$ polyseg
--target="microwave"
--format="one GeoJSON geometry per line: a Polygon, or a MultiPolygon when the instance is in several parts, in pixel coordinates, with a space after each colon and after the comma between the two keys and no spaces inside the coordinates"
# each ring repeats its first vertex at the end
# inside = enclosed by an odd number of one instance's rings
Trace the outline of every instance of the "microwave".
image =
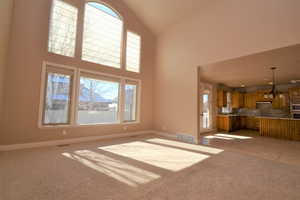
{"type": "Polygon", "coordinates": [[[291,111],[294,112],[300,112],[300,104],[292,104],[291,107],[291,111]]]}

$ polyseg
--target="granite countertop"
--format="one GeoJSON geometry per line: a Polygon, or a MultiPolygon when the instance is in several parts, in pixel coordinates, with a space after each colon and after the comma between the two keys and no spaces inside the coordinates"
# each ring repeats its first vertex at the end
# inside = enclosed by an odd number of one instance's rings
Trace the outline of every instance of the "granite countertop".
{"type": "Polygon", "coordinates": [[[274,119],[287,120],[298,120],[296,121],[300,120],[300,119],[298,119],[287,117],[278,117],[264,116],[257,116],[256,118],[270,119],[274,119]]]}
{"type": "Polygon", "coordinates": [[[288,117],[283,117],[267,116],[262,116],[248,115],[232,114],[219,114],[216,116],[227,117],[239,117],[237,116],[244,117],[254,117],[259,118],[274,119],[289,120],[298,120],[296,121],[300,120],[300,119],[296,119],[288,117]]]}

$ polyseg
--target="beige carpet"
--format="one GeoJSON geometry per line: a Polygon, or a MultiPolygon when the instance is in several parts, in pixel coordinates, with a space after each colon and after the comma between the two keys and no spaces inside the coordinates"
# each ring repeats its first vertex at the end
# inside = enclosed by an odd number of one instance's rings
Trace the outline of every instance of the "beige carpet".
{"type": "Polygon", "coordinates": [[[0,153],[0,200],[125,200],[149,199],[154,200],[194,200],[203,199],[207,200],[216,199],[224,200],[241,199],[300,200],[300,143],[257,137],[245,132],[240,132],[233,135],[221,134],[202,137],[202,143],[210,145],[192,145],[153,136],[130,138],[71,145],[64,147],[52,147],[0,153]]]}

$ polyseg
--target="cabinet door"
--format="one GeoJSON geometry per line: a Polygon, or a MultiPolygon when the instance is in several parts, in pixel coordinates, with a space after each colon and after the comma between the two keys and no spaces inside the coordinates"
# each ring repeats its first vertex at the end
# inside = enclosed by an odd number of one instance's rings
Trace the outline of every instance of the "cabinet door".
{"type": "Polygon", "coordinates": [[[239,95],[239,107],[242,108],[244,107],[244,95],[245,94],[241,93],[239,95]]]}
{"type": "Polygon", "coordinates": [[[244,106],[245,108],[249,108],[249,93],[246,93],[244,96],[244,106]]]}
{"type": "Polygon", "coordinates": [[[219,89],[217,93],[219,94],[217,95],[218,101],[218,107],[223,107],[227,106],[227,100],[226,91],[219,89]]]}
{"type": "Polygon", "coordinates": [[[273,99],[272,103],[272,107],[275,109],[281,109],[288,110],[289,108],[289,97],[288,93],[284,93],[279,95],[278,95],[274,98],[276,99],[273,99]]]}
{"type": "Polygon", "coordinates": [[[251,93],[251,104],[250,108],[255,109],[256,108],[257,94],[258,93],[251,93]]]}
{"type": "Polygon", "coordinates": [[[240,97],[239,92],[233,92],[232,95],[232,108],[240,108],[240,97]]]}
{"type": "Polygon", "coordinates": [[[278,94],[274,99],[273,98],[272,105],[273,109],[280,109],[280,98],[278,94]]]}
{"type": "Polygon", "coordinates": [[[246,122],[247,118],[243,116],[241,117],[240,118],[240,128],[242,129],[246,128],[246,122]]]}

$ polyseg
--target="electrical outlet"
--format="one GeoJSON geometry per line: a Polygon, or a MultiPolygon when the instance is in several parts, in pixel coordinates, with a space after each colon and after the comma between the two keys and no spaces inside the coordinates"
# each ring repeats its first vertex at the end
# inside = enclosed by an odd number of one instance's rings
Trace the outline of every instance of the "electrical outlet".
{"type": "Polygon", "coordinates": [[[67,135],[67,131],[64,129],[63,131],[62,129],[62,134],[65,135],[67,135]]]}

